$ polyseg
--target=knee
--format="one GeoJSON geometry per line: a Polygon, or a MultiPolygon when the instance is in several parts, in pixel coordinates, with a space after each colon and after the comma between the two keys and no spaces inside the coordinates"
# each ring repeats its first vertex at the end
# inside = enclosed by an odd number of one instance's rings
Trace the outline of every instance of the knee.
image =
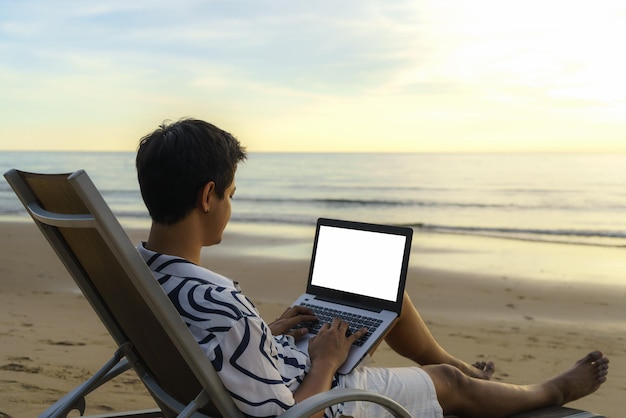
{"type": "Polygon", "coordinates": [[[462,393],[464,388],[469,384],[470,378],[463,373],[456,367],[446,364],[440,364],[436,365],[428,366],[425,368],[433,381],[437,392],[442,391],[447,392],[451,390],[455,393],[462,393]]]}
{"type": "MultiPolygon", "coordinates": [[[[445,364],[427,366],[423,368],[430,375],[434,385],[438,400],[446,416],[461,415],[466,416],[476,406],[472,403],[475,398],[475,386],[473,386],[473,379],[467,376],[455,367],[445,364]]],[[[471,416],[483,416],[483,414],[479,413],[471,416]]]]}

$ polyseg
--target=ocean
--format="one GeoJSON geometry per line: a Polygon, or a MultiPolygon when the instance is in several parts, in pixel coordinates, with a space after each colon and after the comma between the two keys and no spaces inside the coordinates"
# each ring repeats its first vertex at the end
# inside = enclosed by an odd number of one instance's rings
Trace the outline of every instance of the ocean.
{"type": "MultiPolygon", "coordinates": [[[[411,226],[417,230],[435,233],[498,237],[505,239],[593,246],[626,247],[626,154],[393,154],[251,153],[247,161],[239,167],[237,174],[237,190],[233,203],[232,223],[284,228],[313,225],[318,217],[326,217],[411,226]]],[[[86,169],[123,226],[146,226],[150,223],[138,189],[134,165],[134,152],[0,152],[0,171],[16,168],[28,171],[55,173],[86,169]]],[[[0,182],[0,220],[14,221],[27,220],[27,215],[3,178],[0,182]]]]}
{"type": "MultiPolygon", "coordinates": [[[[310,257],[315,222],[318,217],[325,217],[410,226],[414,228],[412,264],[422,268],[472,274],[497,280],[533,280],[547,283],[608,285],[626,289],[623,273],[626,269],[626,154],[327,154],[251,153],[247,161],[239,166],[236,177],[237,189],[233,202],[233,214],[222,245],[205,250],[214,256],[235,251],[242,255],[300,259],[310,257]],[[271,238],[260,245],[257,239],[239,240],[235,248],[229,243],[228,236],[238,233],[271,238]]],[[[10,168],[36,172],[57,173],[86,170],[123,226],[129,228],[147,228],[150,221],[140,195],[135,172],[133,152],[0,152],[0,169],[3,173],[10,168]]],[[[0,182],[0,221],[26,222],[31,220],[3,178],[0,182]]]]}

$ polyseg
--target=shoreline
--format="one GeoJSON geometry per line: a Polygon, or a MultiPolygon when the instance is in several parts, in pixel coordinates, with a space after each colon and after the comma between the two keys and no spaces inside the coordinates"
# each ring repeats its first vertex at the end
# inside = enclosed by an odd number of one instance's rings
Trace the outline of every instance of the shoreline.
{"type": "MultiPolygon", "coordinates": [[[[514,254],[515,246],[481,240],[468,241],[457,237],[426,236],[420,233],[415,240],[407,290],[437,339],[453,354],[470,362],[480,359],[490,359],[496,362],[495,379],[515,383],[528,383],[543,379],[569,366],[589,351],[599,348],[612,360],[609,379],[597,393],[569,405],[618,418],[621,413],[621,398],[626,388],[626,325],[623,316],[626,286],[597,285],[569,279],[574,269],[585,261],[571,259],[573,252],[555,253],[563,250],[555,246],[528,249],[525,254],[514,254]],[[541,280],[526,276],[531,267],[544,270],[540,278],[552,275],[554,280],[541,280]],[[454,243],[456,251],[448,250],[445,243],[454,243]],[[526,264],[526,258],[534,258],[533,267],[526,264]]],[[[0,222],[0,279],[1,333],[3,343],[0,351],[0,412],[15,418],[36,415],[99,368],[112,355],[113,341],[33,223],[0,222]]],[[[310,238],[305,235],[273,237],[263,232],[249,233],[234,227],[232,234],[228,229],[223,244],[203,252],[203,265],[238,280],[266,320],[272,321],[302,292],[308,270],[310,238]],[[302,255],[285,255],[278,250],[296,245],[302,255]],[[254,248],[266,249],[255,254],[254,248]]],[[[87,397],[88,413],[100,413],[155,406],[133,373],[126,373],[87,397]]],[[[412,363],[399,357],[383,344],[372,358],[374,366],[404,366],[412,363]]],[[[146,229],[126,229],[134,244],[146,238],[146,229]]]]}

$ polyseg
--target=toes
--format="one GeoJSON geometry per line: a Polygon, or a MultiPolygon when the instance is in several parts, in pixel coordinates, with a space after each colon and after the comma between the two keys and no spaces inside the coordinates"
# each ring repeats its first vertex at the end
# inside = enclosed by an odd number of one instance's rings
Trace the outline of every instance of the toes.
{"type": "Polygon", "coordinates": [[[608,369],[609,361],[609,359],[605,357],[604,357],[597,360],[591,362],[590,364],[600,370],[604,369],[608,369]]]}
{"type": "Polygon", "coordinates": [[[487,372],[496,370],[495,369],[495,365],[492,361],[487,362],[483,361],[478,361],[474,363],[473,362],[472,366],[482,371],[487,371],[487,372]]]}
{"type": "Polygon", "coordinates": [[[591,363],[595,368],[598,383],[602,383],[606,382],[608,373],[609,366],[608,364],[610,359],[603,357],[591,363]]]}

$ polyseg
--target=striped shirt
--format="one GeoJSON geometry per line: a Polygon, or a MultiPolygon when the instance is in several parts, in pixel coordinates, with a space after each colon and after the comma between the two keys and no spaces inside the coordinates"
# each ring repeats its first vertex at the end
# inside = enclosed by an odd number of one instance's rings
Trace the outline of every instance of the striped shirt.
{"type": "MultiPolygon", "coordinates": [[[[310,368],[309,354],[296,348],[292,336],[273,336],[268,325],[260,316],[253,304],[241,291],[236,282],[181,258],[153,252],[139,244],[138,251],[146,262],[189,328],[192,334],[212,363],[237,406],[244,414],[255,417],[263,417],[279,415],[295,403],[293,394],[310,368]]],[[[326,409],[326,417],[341,415],[342,405],[326,409]]],[[[334,377],[332,387],[338,387],[338,376],[334,377]]]]}

